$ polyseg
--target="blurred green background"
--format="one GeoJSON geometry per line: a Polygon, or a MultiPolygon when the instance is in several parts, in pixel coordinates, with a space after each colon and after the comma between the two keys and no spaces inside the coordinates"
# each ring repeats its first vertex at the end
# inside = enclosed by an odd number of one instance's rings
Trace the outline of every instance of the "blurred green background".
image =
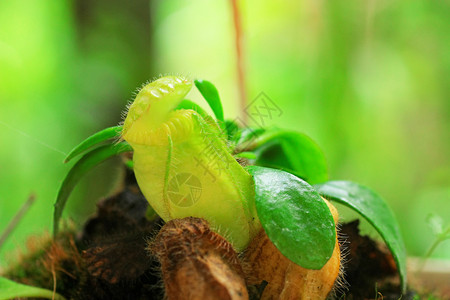
{"type": "MultiPolygon", "coordinates": [[[[272,121],[275,125],[307,133],[322,147],[328,159],[331,178],[357,181],[376,190],[389,202],[400,222],[409,255],[422,256],[435,239],[426,221],[428,214],[435,214],[450,223],[449,113],[450,109],[450,4],[446,1],[365,0],[361,1],[268,1],[244,0],[240,2],[244,34],[244,59],[249,101],[264,91],[284,112],[272,121]]],[[[22,247],[27,236],[49,229],[52,223],[53,203],[59,186],[69,166],[61,164],[65,154],[88,134],[120,122],[121,112],[140,84],[160,74],[176,73],[212,81],[220,91],[228,118],[239,116],[234,27],[230,1],[182,0],[90,1],[86,0],[58,1],[7,0],[0,3],[0,233],[33,191],[38,199],[0,251],[0,265],[7,264],[11,253],[22,247]]],[[[83,180],[72,196],[66,215],[80,224],[93,210],[98,198],[110,192],[120,176],[118,163],[110,162],[99,167],[83,180]]],[[[436,248],[433,257],[450,258],[450,240],[436,248]]],[[[191,96],[199,101],[198,93],[191,96]]]]}

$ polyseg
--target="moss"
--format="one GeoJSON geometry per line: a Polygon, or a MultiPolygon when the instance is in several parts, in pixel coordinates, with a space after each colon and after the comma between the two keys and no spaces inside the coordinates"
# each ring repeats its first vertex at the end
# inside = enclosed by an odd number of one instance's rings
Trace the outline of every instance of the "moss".
{"type": "Polygon", "coordinates": [[[66,224],[65,228],[52,240],[49,234],[45,233],[40,236],[33,236],[28,239],[25,252],[18,253],[17,263],[11,266],[4,272],[3,276],[15,281],[29,285],[46,288],[52,290],[56,287],[56,291],[64,295],[70,294],[73,289],[77,286],[78,278],[82,278],[83,264],[80,254],[75,243],[75,238],[76,230],[73,224],[66,224]]]}

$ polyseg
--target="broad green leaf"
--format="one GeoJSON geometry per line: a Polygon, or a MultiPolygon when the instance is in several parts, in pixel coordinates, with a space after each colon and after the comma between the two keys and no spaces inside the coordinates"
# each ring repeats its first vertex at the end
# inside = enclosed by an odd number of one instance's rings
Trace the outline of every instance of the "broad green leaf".
{"type": "Polygon", "coordinates": [[[254,162],[255,165],[270,167],[284,170],[294,174],[311,184],[320,183],[328,180],[328,175],[326,159],[323,153],[319,147],[312,139],[305,135],[297,132],[275,129],[271,129],[261,134],[254,140],[250,146],[251,150],[256,154],[257,158],[254,162]]]}
{"type": "Polygon", "coordinates": [[[118,144],[109,144],[101,146],[87,153],[78,161],[74,164],[65,178],[59,190],[56,201],[54,205],[53,232],[55,236],[58,231],[59,221],[66,203],[72,191],[81,178],[96,165],[113,156],[126,152],[132,151],[131,146],[126,142],[122,142],[118,144]]]}
{"type": "Polygon", "coordinates": [[[371,225],[376,229],[384,240],[387,246],[390,250],[396,262],[399,272],[401,278],[403,291],[405,291],[407,279],[406,276],[406,252],[405,247],[398,224],[394,215],[383,199],[369,188],[349,181],[330,181],[322,184],[318,184],[314,186],[319,193],[325,197],[347,206],[355,210],[368,220],[371,225]]]}
{"type": "Polygon", "coordinates": [[[182,109],[191,109],[197,112],[202,116],[204,117],[208,116],[208,113],[200,106],[192,101],[188,100],[189,99],[185,99],[181,101],[175,109],[175,110],[182,109]]]}
{"type": "Polygon", "coordinates": [[[99,144],[110,139],[119,138],[122,130],[122,126],[113,126],[115,127],[110,127],[102,130],[94,134],[87,138],[74,148],[71,151],[64,160],[64,164],[70,161],[70,160],[78,155],[99,144]]]}
{"type": "Polygon", "coordinates": [[[197,88],[208,103],[215,115],[218,120],[222,123],[224,123],[224,116],[222,104],[220,99],[219,94],[216,88],[211,82],[205,80],[201,80],[199,79],[194,81],[197,88]]]}
{"type": "Polygon", "coordinates": [[[321,269],[331,257],[335,246],[336,234],[333,217],[327,205],[316,191],[306,182],[289,173],[279,170],[255,166],[251,166],[246,168],[254,178],[255,186],[255,202],[257,213],[263,228],[270,239],[283,255],[302,267],[310,269],[321,269]]]}
{"type": "Polygon", "coordinates": [[[42,298],[60,300],[65,300],[64,297],[57,293],[53,293],[53,291],[42,288],[35,287],[15,282],[3,277],[0,277],[0,300],[14,299],[19,298],[42,298]]]}

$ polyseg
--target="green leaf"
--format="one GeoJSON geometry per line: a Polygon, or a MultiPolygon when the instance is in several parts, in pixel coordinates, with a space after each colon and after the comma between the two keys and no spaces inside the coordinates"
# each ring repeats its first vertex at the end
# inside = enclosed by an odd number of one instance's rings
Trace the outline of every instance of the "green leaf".
{"type": "Polygon", "coordinates": [[[0,277],[0,300],[12,299],[21,298],[42,298],[60,300],[65,300],[66,298],[57,293],[53,293],[53,291],[42,288],[35,287],[15,282],[3,277],[0,277]]]}
{"type": "Polygon", "coordinates": [[[335,246],[336,234],[333,217],[327,205],[320,196],[309,184],[293,175],[283,171],[255,166],[251,166],[246,168],[254,178],[255,186],[255,204],[259,219],[267,235],[281,253],[295,263],[305,268],[312,269],[321,269],[331,257],[335,246]]]}
{"type": "Polygon", "coordinates": [[[323,153],[319,147],[312,139],[305,135],[297,132],[275,129],[271,129],[258,136],[249,147],[255,152],[257,159],[253,163],[257,165],[275,168],[285,170],[296,175],[311,184],[319,183],[328,180],[328,175],[326,159],[323,153]]]}
{"type": "Polygon", "coordinates": [[[215,115],[217,119],[223,123],[224,123],[224,116],[222,104],[220,99],[219,94],[215,86],[210,82],[205,80],[200,80],[200,79],[194,81],[197,88],[208,103],[215,115]]]}
{"type": "Polygon", "coordinates": [[[202,116],[204,117],[208,116],[208,113],[200,106],[192,101],[188,100],[189,99],[185,99],[181,101],[175,109],[175,110],[182,109],[191,109],[197,112],[202,116]]]}
{"type": "Polygon", "coordinates": [[[87,138],[74,148],[71,151],[64,160],[64,164],[70,161],[70,160],[78,155],[99,144],[110,139],[119,138],[122,130],[122,126],[113,126],[115,127],[110,127],[102,130],[94,134],[87,138]]]}
{"type": "Polygon", "coordinates": [[[406,252],[405,247],[398,224],[393,213],[382,198],[370,189],[359,184],[347,181],[330,181],[322,184],[318,184],[314,186],[318,192],[324,196],[353,209],[359,213],[368,220],[371,225],[376,229],[384,240],[387,246],[390,250],[396,262],[402,282],[402,288],[405,292],[407,279],[406,276],[406,252]]]}
{"type": "Polygon", "coordinates": [[[101,146],[85,154],[77,163],[73,165],[69,172],[66,176],[59,190],[54,207],[53,230],[54,236],[58,231],[59,221],[66,203],[72,191],[81,178],[96,165],[113,156],[126,152],[132,151],[131,146],[126,142],[122,142],[118,144],[109,144],[101,146]]]}

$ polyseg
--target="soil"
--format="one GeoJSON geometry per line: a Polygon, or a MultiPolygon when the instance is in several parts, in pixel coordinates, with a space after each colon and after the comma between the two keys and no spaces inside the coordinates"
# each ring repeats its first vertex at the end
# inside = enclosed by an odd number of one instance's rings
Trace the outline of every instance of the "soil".
{"type": "MultiPolygon", "coordinates": [[[[61,232],[53,242],[48,236],[41,240],[37,248],[36,238],[29,244],[32,248],[27,254],[22,256],[19,264],[12,267],[3,275],[16,281],[47,288],[52,290],[56,280],[56,291],[69,299],[163,299],[165,295],[160,262],[148,246],[165,223],[159,218],[149,221],[145,216],[148,204],[139,189],[132,172],[128,172],[123,190],[114,196],[99,201],[96,214],[87,220],[80,230],[68,225],[61,232]]],[[[340,226],[341,243],[345,274],[341,274],[341,283],[333,291],[335,299],[418,299],[416,293],[410,290],[402,297],[394,260],[385,247],[366,236],[360,236],[358,228],[358,220],[340,226]]],[[[266,283],[262,282],[258,285],[248,286],[250,299],[258,299],[266,283]]]]}

